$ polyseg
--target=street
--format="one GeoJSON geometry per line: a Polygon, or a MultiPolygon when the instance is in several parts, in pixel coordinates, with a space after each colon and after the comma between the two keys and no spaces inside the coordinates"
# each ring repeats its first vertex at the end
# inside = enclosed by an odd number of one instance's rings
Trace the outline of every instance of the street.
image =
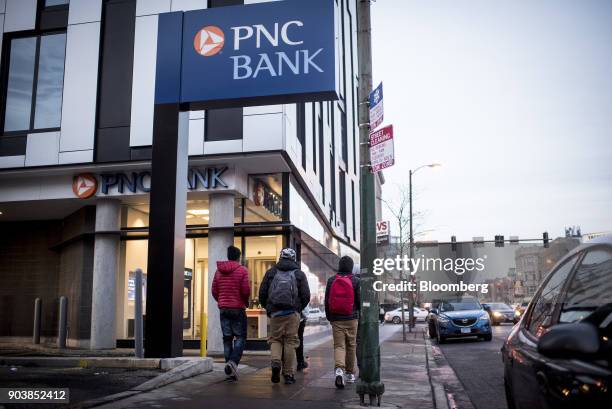
{"type": "Polygon", "coordinates": [[[493,327],[493,338],[491,342],[478,341],[474,339],[452,340],[439,346],[448,362],[456,374],[476,409],[507,409],[503,381],[503,365],[501,359],[500,348],[512,328],[508,323],[502,325],[493,327]]]}

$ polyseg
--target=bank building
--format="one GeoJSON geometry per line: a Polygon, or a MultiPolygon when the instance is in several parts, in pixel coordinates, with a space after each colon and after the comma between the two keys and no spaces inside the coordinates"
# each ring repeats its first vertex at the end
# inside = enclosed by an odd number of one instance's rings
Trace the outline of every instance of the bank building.
{"type": "MultiPolygon", "coordinates": [[[[0,131],[0,341],[32,341],[34,299],[42,299],[42,342],[53,342],[57,336],[59,296],[68,299],[68,346],[84,348],[132,347],[134,334],[135,269],[143,269],[145,295],[148,278],[148,245],[158,14],[263,2],[243,0],[0,0],[0,131]],[[114,291],[96,297],[98,281],[114,280],[114,291]],[[92,340],[93,322],[110,330],[92,340]]],[[[339,100],[192,111],[187,113],[188,144],[187,203],[185,214],[177,215],[186,225],[182,330],[184,347],[198,348],[202,332],[206,331],[209,351],[222,351],[217,305],[209,293],[217,261],[224,259],[228,242],[241,249],[251,285],[247,349],[266,348],[268,320],[256,297],[265,271],[276,262],[282,246],[294,247],[312,292],[311,308],[322,307],[326,279],[336,271],[338,257],[348,255],[359,261],[359,165],[356,30],[356,1],[335,0],[337,63],[339,100]],[[201,326],[203,312],[210,318],[206,329],[201,326]]]]}

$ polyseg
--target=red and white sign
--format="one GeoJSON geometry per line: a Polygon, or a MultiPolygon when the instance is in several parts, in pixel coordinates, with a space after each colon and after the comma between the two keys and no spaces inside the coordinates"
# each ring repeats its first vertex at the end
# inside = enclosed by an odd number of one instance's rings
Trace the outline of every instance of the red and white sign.
{"type": "Polygon", "coordinates": [[[380,244],[385,243],[389,241],[390,231],[390,222],[388,221],[380,221],[376,222],[376,238],[377,244],[380,244]]]}
{"type": "Polygon", "coordinates": [[[78,197],[82,199],[86,199],[94,196],[97,191],[98,186],[98,182],[96,178],[93,174],[89,173],[83,173],[73,177],[72,188],[74,194],[78,197]]]}
{"type": "Polygon", "coordinates": [[[393,126],[391,125],[370,133],[369,139],[370,145],[370,152],[371,172],[374,173],[394,165],[394,154],[393,131],[393,126]]]}

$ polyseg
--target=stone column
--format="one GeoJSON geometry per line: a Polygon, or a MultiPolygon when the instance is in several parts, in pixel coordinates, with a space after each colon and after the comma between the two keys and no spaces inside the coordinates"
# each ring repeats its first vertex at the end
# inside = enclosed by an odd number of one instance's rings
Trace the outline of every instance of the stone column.
{"type": "Polygon", "coordinates": [[[116,278],[118,266],[120,237],[119,235],[120,227],[121,204],[119,200],[111,199],[99,199],[96,206],[95,233],[92,297],[91,330],[90,349],[111,349],[116,347],[116,278]]]}
{"type": "Polygon", "coordinates": [[[223,353],[223,345],[218,306],[212,295],[212,282],[217,268],[216,261],[227,260],[227,247],[233,245],[234,237],[234,193],[215,193],[210,195],[209,200],[209,224],[210,228],[208,240],[208,310],[207,333],[207,346],[209,353],[223,353]]]}

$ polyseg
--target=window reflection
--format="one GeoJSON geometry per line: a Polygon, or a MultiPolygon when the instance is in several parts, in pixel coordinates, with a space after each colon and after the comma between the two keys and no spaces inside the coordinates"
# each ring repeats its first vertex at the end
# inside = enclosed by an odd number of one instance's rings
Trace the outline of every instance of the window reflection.
{"type": "Polygon", "coordinates": [[[9,76],[8,80],[4,130],[8,131],[25,130],[30,128],[30,120],[35,60],[37,38],[33,37],[12,40],[10,52],[9,76]]]}
{"type": "Polygon", "coordinates": [[[6,104],[4,132],[22,131],[26,132],[35,129],[60,128],[66,39],[66,32],[35,37],[19,38],[11,40],[9,70],[6,94],[6,104]],[[38,70],[34,69],[38,63],[38,70]]]}
{"type": "Polygon", "coordinates": [[[33,126],[37,129],[60,127],[65,54],[66,34],[61,34],[41,36],[40,47],[38,78],[36,93],[35,122],[33,126]]]}

